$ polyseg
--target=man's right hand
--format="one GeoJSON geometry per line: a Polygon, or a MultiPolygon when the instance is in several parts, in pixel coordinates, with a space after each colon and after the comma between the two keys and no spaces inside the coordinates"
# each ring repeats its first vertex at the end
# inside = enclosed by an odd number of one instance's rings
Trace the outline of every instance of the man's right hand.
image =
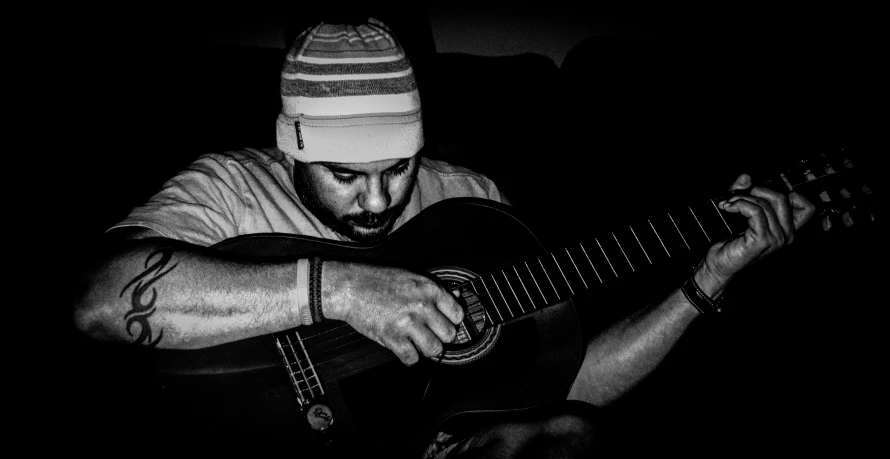
{"type": "Polygon", "coordinates": [[[325,261],[322,273],[322,308],[326,318],[345,321],[359,332],[389,349],[406,365],[412,365],[419,360],[418,351],[429,357],[437,357],[443,350],[443,343],[450,343],[456,336],[455,325],[460,323],[464,316],[463,309],[453,296],[431,278],[402,269],[346,262],[325,261]]]}

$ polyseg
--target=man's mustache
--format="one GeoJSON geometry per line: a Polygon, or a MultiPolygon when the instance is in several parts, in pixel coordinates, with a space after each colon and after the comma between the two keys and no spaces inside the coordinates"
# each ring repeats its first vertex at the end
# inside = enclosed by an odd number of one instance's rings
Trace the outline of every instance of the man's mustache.
{"type": "Polygon", "coordinates": [[[346,215],[342,219],[347,222],[354,225],[369,228],[373,228],[383,226],[390,221],[393,214],[392,210],[390,209],[380,213],[373,213],[368,211],[364,211],[358,214],[346,215]]]}

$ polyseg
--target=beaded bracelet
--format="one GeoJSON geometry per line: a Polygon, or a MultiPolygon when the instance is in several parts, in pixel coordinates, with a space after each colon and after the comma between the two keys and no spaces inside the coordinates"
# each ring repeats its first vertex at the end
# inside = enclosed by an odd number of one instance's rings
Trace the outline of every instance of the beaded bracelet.
{"type": "Polygon", "coordinates": [[[324,321],[322,306],[321,284],[323,261],[321,257],[316,256],[311,258],[309,264],[309,306],[313,323],[320,323],[324,321]]]}
{"type": "Polygon", "coordinates": [[[717,313],[721,312],[721,308],[719,304],[719,300],[713,300],[705,294],[695,280],[693,272],[684,283],[681,289],[682,292],[690,302],[699,312],[703,314],[716,312],[717,313]]]}

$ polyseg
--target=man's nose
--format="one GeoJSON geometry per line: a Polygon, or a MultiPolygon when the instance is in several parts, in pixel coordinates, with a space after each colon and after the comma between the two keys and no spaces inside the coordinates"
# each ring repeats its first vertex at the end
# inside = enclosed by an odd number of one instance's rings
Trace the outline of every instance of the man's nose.
{"type": "Polygon", "coordinates": [[[372,177],[367,180],[366,188],[361,196],[360,205],[363,210],[374,213],[380,213],[386,210],[390,203],[390,197],[381,180],[375,177],[372,177]]]}

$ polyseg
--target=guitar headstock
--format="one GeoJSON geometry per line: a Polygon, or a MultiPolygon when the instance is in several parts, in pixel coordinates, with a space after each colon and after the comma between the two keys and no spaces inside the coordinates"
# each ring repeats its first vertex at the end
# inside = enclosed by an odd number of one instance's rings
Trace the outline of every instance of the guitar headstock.
{"type": "Polygon", "coordinates": [[[843,148],[835,152],[820,154],[810,158],[799,160],[779,176],[785,190],[798,192],[806,197],[818,207],[812,221],[820,225],[823,232],[831,232],[843,229],[866,226],[878,221],[880,210],[878,201],[873,188],[870,184],[868,171],[848,154],[843,148]]]}

